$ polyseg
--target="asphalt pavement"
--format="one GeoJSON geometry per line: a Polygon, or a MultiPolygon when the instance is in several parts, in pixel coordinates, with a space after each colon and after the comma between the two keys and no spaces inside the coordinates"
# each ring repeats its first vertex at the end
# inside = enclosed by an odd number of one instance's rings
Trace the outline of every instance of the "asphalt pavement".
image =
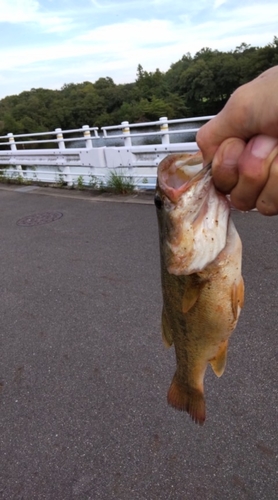
{"type": "Polygon", "coordinates": [[[155,212],[150,196],[95,200],[91,195],[54,190],[27,190],[14,186],[0,189],[0,271],[1,275],[0,388],[1,411],[0,416],[0,499],[8,500],[278,500],[278,396],[277,392],[278,328],[278,217],[266,218],[256,212],[242,213],[234,212],[233,217],[243,242],[243,272],[246,285],[246,301],[238,326],[231,339],[226,371],[219,380],[208,367],[205,382],[208,419],[203,427],[196,426],[188,416],[167,406],[166,395],[175,367],[174,351],[163,346],[160,333],[161,295],[157,228],[155,212]]]}

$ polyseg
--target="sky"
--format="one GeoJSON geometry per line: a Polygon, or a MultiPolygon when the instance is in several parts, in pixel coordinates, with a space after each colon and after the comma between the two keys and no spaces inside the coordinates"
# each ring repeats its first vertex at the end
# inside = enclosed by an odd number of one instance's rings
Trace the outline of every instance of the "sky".
{"type": "Polygon", "coordinates": [[[243,42],[256,46],[263,46],[273,41],[274,36],[278,36],[278,0],[257,1],[253,0],[122,0],[0,0],[0,98],[34,88],[60,89],[64,84],[88,81],[94,82],[101,77],[111,77],[116,84],[135,82],[138,63],[147,71],[155,71],[157,67],[162,71],[167,71],[172,63],[176,62],[185,54],[189,52],[193,55],[203,47],[226,51],[233,50],[243,42]]]}

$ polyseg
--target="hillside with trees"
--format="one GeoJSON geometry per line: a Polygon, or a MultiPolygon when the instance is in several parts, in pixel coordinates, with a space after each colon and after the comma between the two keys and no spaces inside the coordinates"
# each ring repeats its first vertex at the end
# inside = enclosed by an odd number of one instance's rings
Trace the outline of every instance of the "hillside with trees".
{"type": "Polygon", "coordinates": [[[192,56],[188,52],[178,61],[172,64],[168,71],[162,73],[158,68],[153,72],[146,72],[139,63],[135,82],[116,85],[111,77],[100,78],[94,83],[87,81],[79,84],[67,83],[59,90],[51,90],[39,88],[6,97],[0,101],[0,136],[11,132],[15,134],[53,130],[58,127],[65,129],[78,128],[85,124],[92,126],[100,126],[117,124],[127,119],[130,123],[155,120],[164,115],[170,119],[215,114],[221,110],[231,94],[238,86],[251,80],[267,69],[278,64],[278,38],[274,37],[273,42],[263,47],[254,47],[243,43],[232,51],[226,52],[204,48],[192,56]]]}

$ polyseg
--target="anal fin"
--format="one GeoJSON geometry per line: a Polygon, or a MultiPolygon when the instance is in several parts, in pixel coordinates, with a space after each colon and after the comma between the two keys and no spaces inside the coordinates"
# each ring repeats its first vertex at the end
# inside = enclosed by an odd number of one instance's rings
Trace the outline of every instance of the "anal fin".
{"type": "Polygon", "coordinates": [[[233,284],[232,291],[232,298],[231,296],[232,302],[232,308],[233,314],[235,321],[238,317],[239,313],[242,308],[244,304],[244,282],[242,276],[241,277],[240,282],[236,285],[237,284],[233,284]]]}
{"type": "Polygon", "coordinates": [[[229,340],[227,340],[222,343],[221,344],[217,353],[215,357],[209,361],[214,372],[217,377],[221,377],[224,372],[226,364],[227,357],[228,341],[229,340]]]}

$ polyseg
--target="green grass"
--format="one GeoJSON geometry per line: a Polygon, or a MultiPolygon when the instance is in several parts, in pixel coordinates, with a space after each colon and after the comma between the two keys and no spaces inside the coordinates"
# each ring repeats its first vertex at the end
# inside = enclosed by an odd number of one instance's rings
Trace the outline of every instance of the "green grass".
{"type": "Polygon", "coordinates": [[[79,177],[78,175],[77,182],[77,186],[79,190],[83,190],[84,188],[84,180],[82,175],[80,175],[79,177]]]}
{"type": "MultiPolygon", "coordinates": [[[[91,174],[89,177],[89,181],[88,186],[85,186],[83,175],[78,176],[76,181],[72,185],[71,189],[76,189],[83,190],[87,188],[97,190],[101,192],[107,192],[107,191],[122,195],[131,194],[135,191],[135,186],[131,177],[125,176],[121,171],[111,171],[106,185],[103,181],[99,181],[97,177],[91,174]]],[[[0,173],[0,183],[31,185],[32,183],[40,184],[35,171],[34,170],[33,179],[25,179],[21,172],[14,170],[11,175],[5,175],[5,171],[0,173]]],[[[57,173],[55,179],[56,183],[54,184],[49,183],[49,186],[52,186],[60,188],[64,188],[66,184],[63,173],[57,173]]]]}
{"type": "Polygon", "coordinates": [[[24,185],[28,185],[32,182],[30,180],[26,180],[23,176],[21,172],[22,171],[18,171],[14,170],[15,171],[12,171],[11,175],[6,175],[5,172],[1,171],[0,174],[0,181],[1,183],[12,184],[24,185]]]}
{"type": "Polygon", "coordinates": [[[135,187],[133,182],[131,178],[128,179],[128,178],[116,172],[111,172],[107,183],[107,187],[114,191],[117,194],[130,194],[134,192],[135,187]]]}

